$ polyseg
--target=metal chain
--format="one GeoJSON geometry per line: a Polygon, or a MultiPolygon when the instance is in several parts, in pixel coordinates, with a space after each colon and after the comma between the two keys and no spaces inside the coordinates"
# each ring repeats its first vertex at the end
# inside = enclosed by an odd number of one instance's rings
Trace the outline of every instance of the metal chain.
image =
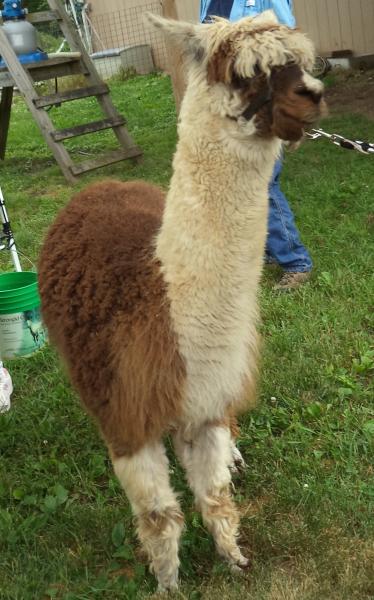
{"type": "Polygon", "coordinates": [[[363,154],[374,154],[374,143],[370,143],[365,141],[355,140],[351,140],[342,136],[338,134],[330,134],[326,132],[321,129],[312,129],[311,132],[306,132],[307,137],[314,140],[319,138],[324,137],[330,140],[334,144],[343,148],[351,150],[355,150],[363,154]]]}

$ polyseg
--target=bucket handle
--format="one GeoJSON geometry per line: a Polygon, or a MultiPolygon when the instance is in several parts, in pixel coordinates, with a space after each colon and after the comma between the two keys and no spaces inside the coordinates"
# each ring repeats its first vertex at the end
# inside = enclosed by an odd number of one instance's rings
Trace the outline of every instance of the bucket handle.
{"type": "Polygon", "coordinates": [[[31,271],[36,273],[37,271],[36,266],[30,258],[25,254],[17,248],[18,255],[19,253],[23,258],[24,259],[30,263],[32,268],[31,271]]]}

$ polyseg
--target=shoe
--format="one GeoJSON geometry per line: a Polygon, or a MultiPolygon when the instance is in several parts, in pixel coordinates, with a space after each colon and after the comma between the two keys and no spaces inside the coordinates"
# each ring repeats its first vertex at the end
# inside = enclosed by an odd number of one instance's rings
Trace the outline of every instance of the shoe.
{"type": "Polygon", "coordinates": [[[272,270],[279,266],[275,259],[269,256],[265,256],[264,261],[264,266],[269,269],[272,270]]]}
{"type": "Polygon", "coordinates": [[[277,264],[276,260],[270,255],[266,253],[265,252],[263,259],[264,257],[264,263],[267,264],[277,264]]]}
{"type": "Polygon", "coordinates": [[[279,282],[274,286],[273,290],[283,291],[287,291],[295,289],[299,287],[309,280],[310,276],[310,272],[284,272],[284,273],[279,282]]]}

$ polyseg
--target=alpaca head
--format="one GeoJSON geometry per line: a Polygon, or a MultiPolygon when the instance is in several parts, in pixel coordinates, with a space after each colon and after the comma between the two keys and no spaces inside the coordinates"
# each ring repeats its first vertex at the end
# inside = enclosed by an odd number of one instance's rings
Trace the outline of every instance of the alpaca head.
{"type": "Polygon", "coordinates": [[[253,135],[269,138],[277,137],[287,141],[297,141],[302,137],[304,128],[312,124],[325,110],[322,83],[309,74],[314,62],[314,49],[310,40],[299,31],[279,24],[272,11],[266,11],[254,18],[246,17],[235,23],[216,17],[212,23],[203,25],[173,21],[150,15],[150,20],[183,49],[189,71],[188,95],[193,94],[195,112],[208,111],[231,122],[230,131],[237,138],[244,138],[253,135]]]}

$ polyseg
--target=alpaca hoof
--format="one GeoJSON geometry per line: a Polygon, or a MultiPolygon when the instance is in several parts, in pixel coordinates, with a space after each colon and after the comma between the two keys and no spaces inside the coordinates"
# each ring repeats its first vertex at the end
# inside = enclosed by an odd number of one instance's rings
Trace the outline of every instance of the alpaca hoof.
{"type": "Polygon", "coordinates": [[[166,595],[170,592],[175,592],[178,588],[178,573],[176,573],[176,574],[167,579],[163,578],[163,581],[158,580],[158,583],[157,594],[166,595]]]}
{"type": "Polygon", "coordinates": [[[178,590],[178,584],[176,583],[165,587],[165,585],[159,583],[157,588],[156,597],[165,597],[169,595],[169,593],[174,592],[178,590]]]}
{"type": "Polygon", "coordinates": [[[246,462],[245,462],[241,453],[237,447],[233,443],[232,445],[232,461],[229,467],[232,474],[238,474],[244,472],[247,466],[246,462]]]}
{"type": "Polygon", "coordinates": [[[244,573],[244,569],[238,565],[237,564],[234,564],[230,565],[230,570],[233,574],[238,575],[243,575],[244,573]]]}
{"type": "Polygon", "coordinates": [[[250,565],[250,563],[249,559],[248,559],[241,555],[241,556],[237,562],[231,564],[230,567],[232,573],[236,574],[243,575],[250,565]]]}
{"type": "Polygon", "coordinates": [[[239,560],[238,564],[240,567],[240,568],[244,569],[248,568],[250,564],[250,560],[242,555],[241,556],[239,560]]]}

